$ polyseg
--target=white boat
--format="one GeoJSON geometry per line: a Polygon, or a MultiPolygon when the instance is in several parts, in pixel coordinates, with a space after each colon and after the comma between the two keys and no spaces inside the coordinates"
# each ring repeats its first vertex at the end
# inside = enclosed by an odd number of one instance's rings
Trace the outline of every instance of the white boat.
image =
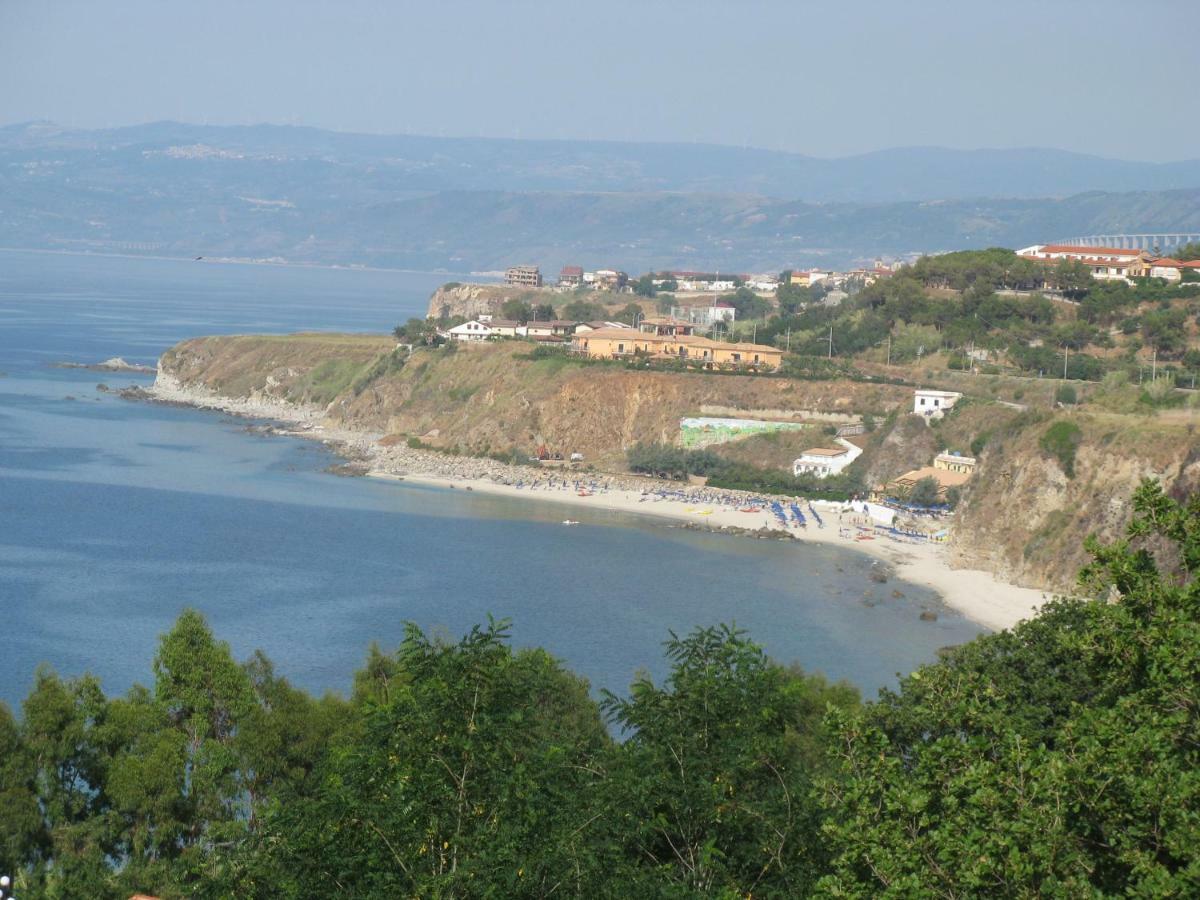
{"type": "Polygon", "coordinates": [[[580,524],[580,522],[576,520],[571,520],[569,519],[562,522],[563,525],[571,526],[580,524]]]}

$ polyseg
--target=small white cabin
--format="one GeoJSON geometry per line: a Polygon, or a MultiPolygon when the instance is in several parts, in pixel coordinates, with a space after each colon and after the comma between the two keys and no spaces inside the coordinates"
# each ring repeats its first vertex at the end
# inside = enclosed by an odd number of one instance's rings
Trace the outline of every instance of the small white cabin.
{"type": "Polygon", "coordinates": [[[941,418],[947,410],[953,407],[962,394],[958,392],[934,390],[917,389],[914,394],[914,413],[927,419],[941,418]]]}

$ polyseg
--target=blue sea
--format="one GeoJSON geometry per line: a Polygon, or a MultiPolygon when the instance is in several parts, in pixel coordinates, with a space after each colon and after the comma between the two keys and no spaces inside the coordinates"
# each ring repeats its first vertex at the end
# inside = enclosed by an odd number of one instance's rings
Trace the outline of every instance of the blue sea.
{"type": "Polygon", "coordinates": [[[381,332],[424,310],[429,293],[449,275],[369,270],[304,268],[0,251],[0,699],[16,709],[43,663],[66,675],[94,672],[111,694],[151,680],[156,641],[185,607],[199,608],[240,659],[262,648],[283,675],[308,690],[346,692],[371,643],[394,649],[407,621],[451,638],[492,616],[509,619],[514,644],[544,646],[598,687],[623,692],[638,672],[663,675],[662,641],[671,633],[725,621],[745,629],[775,658],[855,683],[869,694],[981,630],[914,585],[869,581],[870,559],[847,549],[759,541],[685,531],[645,517],[572,509],[582,526],[563,529],[561,506],[326,474],[333,457],[313,442],[249,432],[245,423],[215,413],[126,401],[95,389],[149,383],[153,377],[55,367],[60,362],[93,363],[116,355],[146,365],[180,339],[207,334],[327,330],[381,332]],[[925,606],[939,611],[936,623],[919,621],[925,606]]]}

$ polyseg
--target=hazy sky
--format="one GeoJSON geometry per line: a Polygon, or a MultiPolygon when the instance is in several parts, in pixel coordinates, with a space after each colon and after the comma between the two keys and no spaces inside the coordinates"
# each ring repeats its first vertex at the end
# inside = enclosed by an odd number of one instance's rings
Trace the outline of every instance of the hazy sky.
{"type": "Polygon", "coordinates": [[[429,0],[422,2],[271,0],[0,0],[0,124],[43,118],[86,128],[166,119],[216,123],[288,122],[349,131],[521,137],[677,140],[759,146],[829,156],[907,145],[970,147],[1051,146],[1125,158],[1162,160],[1200,157],[1200,120],[1195,99],[1200,13],[1199,0],[823,0],[819,2],[629,0],[429,0]]]}

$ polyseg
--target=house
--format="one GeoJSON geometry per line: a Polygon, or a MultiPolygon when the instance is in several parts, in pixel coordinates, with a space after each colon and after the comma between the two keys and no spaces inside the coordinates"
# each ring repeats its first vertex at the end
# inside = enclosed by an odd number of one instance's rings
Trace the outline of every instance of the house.
{"type": "Polygon", "coordinates": [[[944,415],[945,411],[953,407],[962,394],[957,392],[923,389],[919,389],[914,392],[914,414],[921,415],[927,419],[940,418],[944,415]]]}
{"type": "Polygon", "coordinates": [[[913,488],[918,482],[931,477],[938,484],[937,503],[946,503],[947,493],[951,488],[961,488],[970,478],[969,474],[941,469],[934,466],[926,466],[905,473],[881,486],[876,487],[872,492],[870,499],[880,501],[889,499],[903,501],[910,496],[913,488]]]}
{"type": "Polygon", "coordinates": [[[789,283],[796,286],[809,287],[825,279],[832,277],[834,273],[831,271],[815,269],[809,270],[800,270],[791,272],[789,283]]]}
{"type": "Polygon", "coordinates": [[[811,474],[822,479],[840,473],[863,453],[862,449],[848,441],[838,438],[835,442],[839,445],[833,449],[823,447],[806,450],[793,462],[793,474],[798,477],[803,474],[811,474]]]}
{"type": "Polygon", "coordinates": [[[1181,261],[1166,257],[1150,260],[1148,273],[1149,277],[1161,278],[1171,282],[1178,282],[1182,279],[1183,265],[1181,261]]]}
{"type": "Polygon", "coordinates": [[[638,328],[640,332],[662,336],[693,335],[697,326],[692,321],[670,317],[647,317],[639,321],[638,328]]]}
{"type": "Polygon", "coordinates": [[[594,277],[594,282],[597,289],[618,292],[622,290],[626,287],[628,280],[628,274],[622,271],[603,269],[595,270],[594,277]]]}
{"type": "Polygon", "coordinates": [[[671,308],[671,318],[703,326],[711,326],[719,323],[732,322],[736,319],[737,309],[726,301],[717,301],[710,305],[698,306],[676,306],[671,308]]]}
{"type": "Polygon", "coordinates": [[[513,286],[542,287],[542,276],[537,265],[519,265],[508,268],[505,273],[506,284],[513,286]]]}
{"type": "Polygon", "coordinates": [[[478,320],[472,320],[453,327],[444,333],[452,341],[466,342],[487,341],[493,334],[490,325],[478,320]]]}
{"type": "Polygon", "coordinates": [[[605,329],[623,329],[632,330],[631,326],[624,323],[608,321],[591,321],[589,322],[577,323],[573,333],[577,334],[605,329]]]}
{"type": "Polygon", "coordinates": [[[577,323],[569,320],[552,320],[548,321],[532,321],[523,326],[523,331],[518,332],[524,336],[534,338],[563,338],[571,335],[574,331],[577,323]]]}
{"type": "Polygon", "coordinates": [[[493,336],[498,337],[514,338],[519,335],[520,323],[515,320],[511,320],[495,318],[484,319],[480,316],[480,321],[487,325],[493,336]]]}
{"type": "Polygon", "coordinates": [[[579,266],[564,266],[559,273],[558,284],[565,287],[576,287],[583,284],[584,270],[579,266]]]}
{"type": "Polygon", "coordinates": [[[1136,277],[1143,277],[1149,274],[1151,256],[1144,251],[1132,249],[1050,244],[1046,245],[1033,245],[1017,251],[1018,256],[1046,261],[1071,260],[1087,266],[1091,271],[1093,277],[1099,280],[1129,280],[1136,277]]]}
{"type": "Polygon", "coordinates": [[[782,350],[770,346],[747,343],[734,344],[716,341],[689,333],[677,334],[659,334],[652,331],[635,331],[628,329],[601,329],[576,335],[572,343],[572,351],[591,358],[616,359],[643,356],[647,358],[698,361],[707,369],[722,367],[759,369],[771,371],[779,368],[782,363],[782,350]]]}
{"type": "Polygon", "coordinates": [[[939,470],[969,475],[973,474],[977,463],[976,458],[961,455],[954,452],[946,451],[937,455],[934,460],[933,467],[939,470]]]}

